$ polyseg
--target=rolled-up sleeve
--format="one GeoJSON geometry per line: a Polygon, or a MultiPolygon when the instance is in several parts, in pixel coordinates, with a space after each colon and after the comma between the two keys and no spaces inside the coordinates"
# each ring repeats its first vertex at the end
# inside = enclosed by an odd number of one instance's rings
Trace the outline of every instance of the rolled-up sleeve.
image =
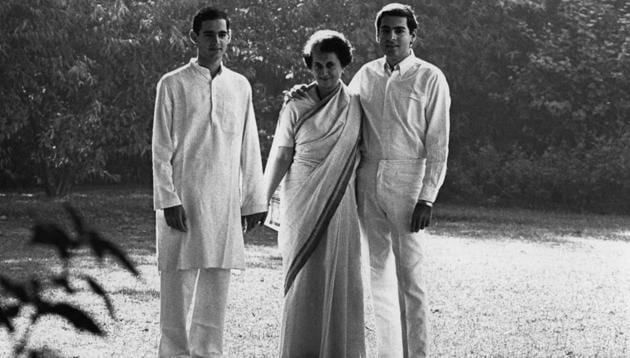
{"type": "Polygon", "coordinates": [[[172,159],[174,155],[174,146],[172,137],[173,121],[173,108],[174,100],[172,92],[164,79],[161,79],[157,86],[152,137],[152,161],[153,173],[154,209],[157,210],[182,204],[176,190],[173,179],[173,174],[172,159]]]}

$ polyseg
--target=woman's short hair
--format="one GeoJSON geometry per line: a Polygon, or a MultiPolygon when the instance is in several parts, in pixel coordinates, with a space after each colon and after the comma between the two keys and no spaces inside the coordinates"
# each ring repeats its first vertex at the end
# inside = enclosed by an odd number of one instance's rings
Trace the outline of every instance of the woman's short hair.
{"type": "Polygon", "coordinates": [[[376,31],[378,34],[382,18],[386,16],[403,17],[407,18],[407,26],[411,34],[418,28],[418,23],[414,12],[411,6],[398,3],[391,3],[384,6],[377,14],[375,22],[376,31]]]}
{"type": "Polygon", "coordinates": [[[352,62],[352,53],[353,49],[351,43],[346,39],[344,35],[339,32],[331,30],[319,30],[312,34],[306,43],[303,49],[303,58],[306,65],[310,70],[312,65],[313,55],[313,50],[317,48],[320,52],[329,53],[335,53],[342,67],[345,67],[352,62]]]}

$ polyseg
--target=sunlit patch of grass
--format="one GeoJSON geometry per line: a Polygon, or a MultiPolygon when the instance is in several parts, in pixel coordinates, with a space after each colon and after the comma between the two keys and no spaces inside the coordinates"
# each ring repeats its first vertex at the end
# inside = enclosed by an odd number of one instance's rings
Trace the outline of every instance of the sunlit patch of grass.
{"type": "MultiPolygon", "coordinates": [[[[425,269],[430,312],[430,348],[434,357],[630,357],[630,221],[628,217],[558,213],[539,213],[528,210],[453,206],[438,204],[435,213],[437,226],[431,227],[425,241],[425,269]]],[[[154,216],[151,206],[151,194],[149,189],[93,189],[70,196],[71,201],[102,234],[127,250],[142,274],[142,280],[137,280],[125,272],[114,261],[94,262],[86,252],[78,256],[77,267],[100,282],[110,293],[116,312],[116,319],[111,318],[102,300],[83,286],[74,303],[92,313],[108,334],[104,339],[76,332],[67,322],[51,317],[39,322],[31,344],[48,348],[48,357],[124,357],[156,357],[159,326],[159,278],[155,259],[154,216]]],[[[225,345],[227,357],[276,357],[282,316],[282,264],[274,231],[262,227],[246,235],[247,270],[233,272],[226,326],[225,345]]],[[[40,195],[27,196],[7,194],[0,199],[0,272],[17,277],[48,273],[59,265],[51,251],[27,245],[35,209],[40,216],[66,220],[58,200],[50,200],[40,195]]],[[[366,333],[369,357],[375,357],[374,322],[372,308],[366,291],[366,333]]],[[[8,334],[0,329],[0,357],[8,356],[8,334]]],[[[50,292],[51,297],[62,297],[63,292],[50,292]]]]}

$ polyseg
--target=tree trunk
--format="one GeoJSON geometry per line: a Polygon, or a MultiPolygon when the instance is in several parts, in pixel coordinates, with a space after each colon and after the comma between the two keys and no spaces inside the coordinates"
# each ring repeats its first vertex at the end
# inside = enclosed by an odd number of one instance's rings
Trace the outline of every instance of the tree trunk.
{"type": "Polygon", "coordinates": [[[44,164],[44,169],[45,173],[44,177],[45,183],[44,182],[46,194],[51,197],[58,197],[63,196],[69,193],[74,183],[74,177],[72,168],[68,168],[58,169],[51,168],[46,164],[44,164]]]}

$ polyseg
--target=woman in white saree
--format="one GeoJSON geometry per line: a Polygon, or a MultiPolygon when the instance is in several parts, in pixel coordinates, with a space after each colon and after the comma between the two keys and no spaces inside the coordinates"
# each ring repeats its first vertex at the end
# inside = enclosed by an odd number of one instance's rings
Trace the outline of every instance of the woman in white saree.
{"type": "Polygon", "coordinates": [[[282,252],[285,277],[285,301],[283,313],[280,357],[365,357],[363,295],[361,276],[360,237],[354,187],[354,174],[357,157],[357,145],[362,112],[358,98],[350,94],[340,78],[344,68],[352,61],[351,46],[342,34],[327,29],[313,34],[304,47],[303,57],[316,82],[308,86],[305,98],[288,102],[281,112],[265,174],[265,184],[268,201],[283,178],[280,193],[280,213],[279,245],[282,252]]]}

